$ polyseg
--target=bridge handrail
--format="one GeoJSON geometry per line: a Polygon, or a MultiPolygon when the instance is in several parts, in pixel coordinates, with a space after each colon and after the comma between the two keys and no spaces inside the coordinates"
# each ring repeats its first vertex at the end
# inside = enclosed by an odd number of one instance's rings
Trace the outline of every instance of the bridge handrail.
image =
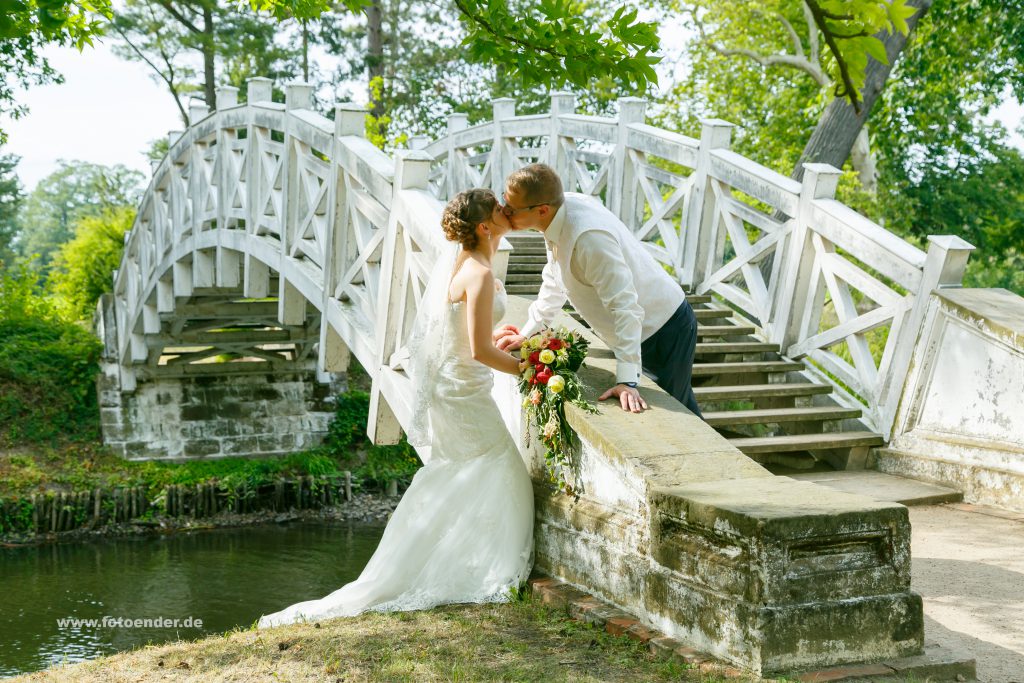
{"type": "MultiPolygon", "coordinates": [[[[283,325],[304,322],[306,299],[323,312],[319,366],[342,339],[376,378],[379,368],[400,369],[401,349],[424,272],[429,227],[436,227],[442,199],[470,186],[488,186],[500,193],[507,173],[536,159],[554,166],[568,189],[599,197],[624,221],[683,287],[712,294],[759,324],[768,339],[868,405],[866,420],[887,434],[929,294],[935,287],[959,285],[970,246],[953,238],[932,238],[927,254],[834,199],[839,170],[809,163],[801,183],[729,150],[732,124],[714,119],[703,120],[699,140],[647,125],[643,99],[621,98],[617,119],[577,114],[572,94],[553,93],[549,113],[518,116],[513,99],[494,100],[492,120],[470,126],[466,114],[452,114],[442,139],[411,141],[415,150],[390,157],[364,138],[364,108],[339,103],[332,121],[312,111],[312,86],[287,83],[285,104],[271,102],[270,79],[250,79],[246,104],[237,104],[237,88],[219,88],[216,113],[194,105],[188,131],[169,134],[170,150],[154,170],[114,280],[119,352],[128,389],[133,385],[130,368],[148,359],[144,335],[160,331],[160,315],[174,311],[175,298],[190,295],[194,289],[242,286],[247,298],[268,296],[271,271],[279,273],[278,318],[283,325]]],[[[398,422],[380,395],[375,389],[372,433],[397,439],[398,422]]]]}
{"type": "Polygon", "coordinates": [[[714,294],[760,325],[765,335],[833,384],[852,401],[868,402],[866,420],[887,435],[895,413],[894,388],[902,383],[919,329],[921,309],[933,288],[960,284],[964,244],[934,239],[928,254],[833,198],[840,171],[813,163],[812,182],[791,179],[730,150],[731,124],[715,119],[703,120],[700,140],[646,125],[643,100],[621,98],[618,119],[577,114],[573,95],[555,92],[548,115],[516,116],[514,101],[495,100],[492,121],[469,127],[465,114],[450,115],[447,135],[420,146],[435,159],[430,185],[441,199],[464,187],[483,184],[500,193],[505,175],[525,160],[538,159],[557,168],[567,189],[601,197],[685,288],[714,294]],[[831,305],[837,324],[824,317],[825,306],[831,305]],[[889,328],[887,339],[871,334],[879,327],[889,328]]]}

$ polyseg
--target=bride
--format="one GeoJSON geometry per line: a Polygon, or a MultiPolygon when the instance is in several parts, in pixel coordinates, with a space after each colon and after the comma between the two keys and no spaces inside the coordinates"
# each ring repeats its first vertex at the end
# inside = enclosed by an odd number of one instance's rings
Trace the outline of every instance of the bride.
{"type": "Polygon", "coordinates": [[[415,413],[407,436],[418,449],[429,444],[429,455],[392,515],[377,549],[357,580],[318,600],[301,602],[259,619],[259,628],[306,620],[354,615],[364,611],[418,610],[449,603],[500,602],[528,577],[532,562],[533,493],[527,469],[491,395],[492,369],[518,375],[524,362],[494,347],[491,330],[504,314],[506,295],[500,281],[495,279],[490,264],[500,239],[511,227],[492,191],[477,188],[458,194],[445,208],[441,222],[447,239],[462,246],[443,251],[424,294],[410,346],[415,413]]]}

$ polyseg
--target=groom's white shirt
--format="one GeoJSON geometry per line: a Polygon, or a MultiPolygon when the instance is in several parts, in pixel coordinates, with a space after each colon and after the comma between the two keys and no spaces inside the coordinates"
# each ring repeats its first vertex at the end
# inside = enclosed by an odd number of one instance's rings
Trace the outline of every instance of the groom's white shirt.
{"type": "Polygon", "coordinates": [[[576,193],[566,193],[564,201],[544,233],[549,258],[542,272],[542,285],[536,301],[529,308],[528,321],[520,333],[528,337],[546,327],[562,309],[567,298],[616,357],[616,382],[639,382],[641,374],[641,343],[660,329],[670,318],[686,297],[681,288],[619,219],[594,198],[576,193]]]}

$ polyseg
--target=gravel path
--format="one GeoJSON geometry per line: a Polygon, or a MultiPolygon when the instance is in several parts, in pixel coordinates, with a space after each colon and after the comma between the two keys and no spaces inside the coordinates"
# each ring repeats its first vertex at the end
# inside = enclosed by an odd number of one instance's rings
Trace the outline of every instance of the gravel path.
{"type": "Polygon", "coordinates": [[[913,571],[912,586],[924,599],[926,642],[935,642],[974,657],[977,661],[978,680],[988,683],[1024,683],[1024,515],[1017,515],[966,505],[911,506],[913,571]]]}

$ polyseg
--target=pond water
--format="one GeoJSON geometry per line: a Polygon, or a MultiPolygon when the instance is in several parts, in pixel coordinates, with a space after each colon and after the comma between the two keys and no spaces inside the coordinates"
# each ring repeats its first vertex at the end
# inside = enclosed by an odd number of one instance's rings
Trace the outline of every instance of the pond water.
{"type": "Polygon", "coordinates": [[[384,526],[316,523],[303,523],[188,532],[156,537],[111,539],[0,550],[0,678],[37,670],[62,661],[81,661],[143,645],[220,633],[237,626],[248,627],[263,614],[274,612],[297,601],[319,598],[357,577],[377,546],[384,526]],[[101,620],[105,618],[180,620],[178,627],[110,627],[62,624],[58,621],[69,618],[101,620]],[[196,619],[202,620],[201,629],[194,626],[196,619]]]}

